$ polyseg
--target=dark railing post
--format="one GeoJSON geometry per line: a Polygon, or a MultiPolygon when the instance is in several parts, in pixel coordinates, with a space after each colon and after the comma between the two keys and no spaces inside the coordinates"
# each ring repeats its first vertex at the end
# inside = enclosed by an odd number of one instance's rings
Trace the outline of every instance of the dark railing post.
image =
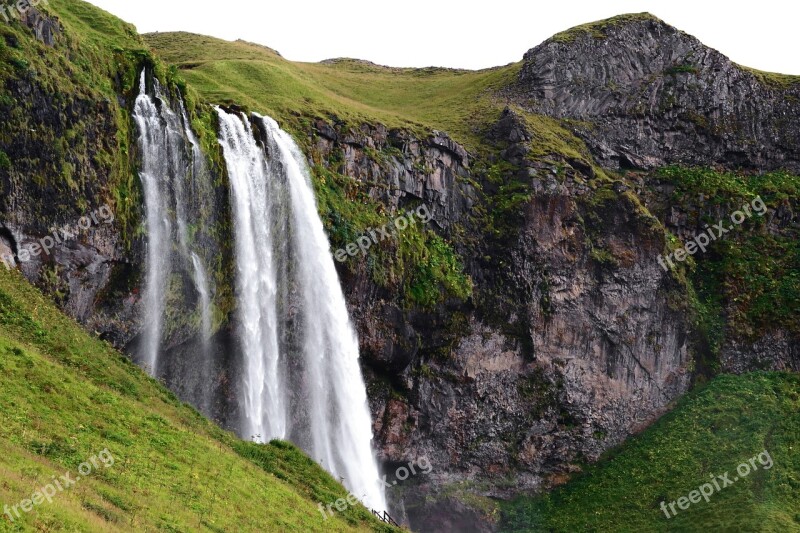
{"type": "Polygon", "coordinates": [[[370,509],[373,515],[382,521],[396,527],[400,527],[398,523],[392,519],[392,517],[385,511],[382,512],[382,514],[373,509],[370,509]]]}

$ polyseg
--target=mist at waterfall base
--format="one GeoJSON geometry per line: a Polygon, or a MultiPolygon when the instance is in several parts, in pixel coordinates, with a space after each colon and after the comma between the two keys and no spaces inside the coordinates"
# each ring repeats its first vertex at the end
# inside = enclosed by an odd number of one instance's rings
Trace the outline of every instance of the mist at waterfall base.
{"type": "Polygon", "coordinates": [[[208,171],[197,171],[204,157],[188,121],[183,102],[164,93],[154,78],[150,97],[143,75],[133,115],[138,129],[147,236],[144,288],[142,299],[143,326],[134,355],[136,361],[207,415],[232,428],[244,439],[266,442],[272,439],[291,440],[373,509],[388,509],[371,445],[372,433],[365,385],[359,365],[358,341],[350,321],[326,235],[319,217],[305,158],[290,136],[270,117],[235,115],[218,108],[220,142],[229,179],[228,205],[215,207],[218,211],[231,213],[234,279],[230,281],[237,302],[231,330],[212,332],[214,288],[209,282],[214,244],[199,246],[195,227],[204,223],[192,218],[195,211],[209,212],[208,188],[194,185],[208,171]],[[183,301],[184,311],[197,318],[201,342],[190,339],[173,340],[164,316],[172,309],[175,292],[188,295],[183,301]],[[219,403],[234,404],[220,411],[219,403]],[[201,346],[200,354],[190,346],[201,346]]]}

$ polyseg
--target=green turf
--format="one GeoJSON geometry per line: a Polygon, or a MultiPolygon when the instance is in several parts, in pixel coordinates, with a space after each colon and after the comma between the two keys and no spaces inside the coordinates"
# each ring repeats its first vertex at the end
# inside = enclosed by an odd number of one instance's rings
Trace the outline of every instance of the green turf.
{"type": "Polygon", "coordinates": [[[506,506],[502,531],[598,531],[632,532],[655,531],[800,531],[800,393],[800,375],[780,373],[755,373],[742,376],[723,375],[682,399],[676,408],[643,433],[637,436],[565,485],[542,497],[522,497],[506,506]],[[765,450],[769,453],[774,463],[771,469],[764,469],[758,461],[758,470],[713,494],[708,503],[702,500],[668,519],[660,508],[660,503],[676,501],[717,475],[728,473],[731,480],[739,475],[735,472],[738,465],[765,450]]]}
{"type": "Polygon", "coordinates": [[[761,216],[751,207],[752,216],[746,217],[745,222],[711,244],[706,253],[695,255],[696,267],[690,277],[705,303],[725,313],[725,320],[738,337],[754,339],[775,328],[800,335],[800,322],[797,318],[800,311],[800,247],[796,228],[789,225],[775,235],[765,225],[775,216],[779,208],[788,209],[800,195],[800,177],[781,171],[758,174],[715,170],[707,168],[688,168],[673,166],[657,171],[657,181],[664,180],[675,186],[670,204],[687,206],[689,212],[698,210],[697,199],[702,198],[702,215],[696,220],[689,220],[690,224],[713,226],[719,222],[718,215],[710,216],[712,212],[724,214],[725,225],[732,227],[728,217],[760,197],[768,212],[761,216]]]}
{"type": "Polygon", "coordinates": [[[389,127],[409,128],[427,135],[431,129],[443,130],[471,148],[480,144],[479,128],[489,120],[498,118],[505,102],[494,97],[494,91],[513,81],[521,63],[480,71],[471,71],[437,68],[415,69],[388,68],[354,60],[339,60],[328,63],[300,63],[287,61],[268,48],[240,41],[231,42],[204,36],[180,32],[149,34],[142,36],[158,55],[168,62],[178,65],[183,76],[208,101],[220,103],[238,103],[294,126],[296,116],[325,117],[333,115],[349,123],[380,122],[389,127]]]}
{"type": "Polygon", "coordinates": [[[579,25],[556,34],[550,40],[562,43],[570,43],[585,35],[589,35],[595,39],[604,39],[607,35],[606,31],[618,25],[640,21],[658,21],[659,19],[651,14],[646,12],[638,13],[624,14],[601,20],[579,25]]]}
{"type": "Polygon", "coordinates": [[[0,505],[15,505],[51,481],[52,476],[71,472],[74,478],[79,465],[107,448],[116,462],[109,468],[101,467],[69,489],[57,494],[52,503],[45,502],[13,523],[0,515],[0,531],[148,531],[254,531],[391,530],[372,519],[364,507],[351,508],[325,521],[316,506],[346,496],[346,492],[334,479],[293,446],[279,441],[265,446],[241,441],[207,421],[104,342],[95,339],[62,314],[16,272],[0,271],[0,505]]]}

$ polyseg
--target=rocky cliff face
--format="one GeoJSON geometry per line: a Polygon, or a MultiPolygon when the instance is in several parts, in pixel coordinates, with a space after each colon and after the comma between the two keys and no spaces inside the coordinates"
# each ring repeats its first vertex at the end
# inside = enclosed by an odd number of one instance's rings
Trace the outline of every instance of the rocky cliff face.
{"type": "MultiPolygon", "coordinates": [[[[4,81],[0,120],[3,124],[2,151],[8,163],[0,172],[3,217],[0,223],[0,250],[8,265],[19,267],[29,279],[54,295],[64,310],[93,329],[97,328],[115,338],[125,338],[124,330],[133,317],[128,301],[115,301],[115,309],[102,309],[103,292],[124,277],[123,285],[132,290],[136,283],[130,264],[134,257],[125,255],[120,221],[116,220],[111,190],[115,179],[118,128],[116,102],[83,93],[56,90],[47,76],[42,76],[24,59],[16,59],[17,72],[4,81]]],[[[54,54],[62,53],[68,46],[57,19],[30,8],[24,14],[20,23],[43,48],[59,48],[54,54]]],[[[18,34],[5,27],[3,50],[31,51],[18,34]]]]}
{"type": "MultiPolygon", "coordinates": [[[[470,275],[478,282],[474,302],[445,305],[434,311],[405,310],[369,283],[366,262],[342,274],[364,351],[363,355],[372,370],[370,392],[381,458],[389,468],[425,455],[435,468],[425,479],[413,479],[394,491],[396,502],[414,526],[432,530],[491,528],[490,520],[462,502],[489,496],[508,497],[518,491],[550,487],[584,460],[592,459],[653,419],[689,386],[689,329],[678,297],[679,285],[657,265],[656,258],[664,246],[664,233],[621,183],[606,185],[601,203],[586,182],[592,177],[572,167],[526,160],[531,138],[523,122],[510,111],[486,134],[506,147],[501,151],[514,175],[526,176],[532,193],[525,206],[519,233],[499,251],[487,242],[480,246],[499,255],[488,265],[473,259],[470,275]]],[[[388,167],[365,154],[362,147],[381,148],[388,138],[382,131],[354,145],[318,123],[320,155],[330,154],[340,142],[346,157],[340,164],[349,175],[368,184],[370,195],[396,206],[411,198],[429,201],[438,226],[446,233],[457,225],[479,231],[465,206],[486,201],[475,190],[437,177],[460,176],[486,181],[464,164],[468,159],[435,138],[400,145],[406,162],[395,158],[388,167]],[[437,169],[434,174],[408,172],[421,153],[427,167],[437,169]],[[430,183],[443,183],[450,191],[429,190],[430,183]],[[390,177],[376,183],[375,177],[390,177]]]]}
{"type": "Polygon", "coordinates": [[[439,229],[447,231],[453,223],[463,220],[476,201],[476,191],[463,179],[469,177],[470,157],[465,149],[450,138],[446,133],[434,132],[426,139],[419,139],[408,133],[400,130],[389,130],[381,125],[363,124],[360,130],[341,133],[332,125],[318,119],[309,133],[314,141],[311,163],[322,160],[330,168],[333,154],[336,150],[340,151],[342,162],[336,166],[341,173],[365,183],[378,185],[370,188],[370,197],[383,203],[390,211],[395,212],[415,201],[424,202],[439,229]],[[375,152],[385,154],[381,160],[375,157],[375,152]]]}
{"type": "Polygon", "coordinates": [[[526,53],[517,86],[511,91],[518,101],[531,110],[560,118],[575,120],[574,129],[588,144],[599,161],[607,167],[634,168],[652,168],[670,163],[734,165],[754,170],[782,168],[797,171],[800,167],[800,120],[797,115],[800,85],[788,77],[757,72],[738,66],[717,51],[707,47],[695,38],[651,16],[644,14],[619,17],[559,34],[526,53]]]}
{"type": "MultiPolygon", "coordinates": [[[[531,191],[514,237],[501,243],[485,233],[465,205],[480,205],[488,199],[470,189],[457,189],[434,198],[452,198],[453,206],[435,206],[442,231],[461,226],[485,238],[478,246],[464,245],[477,293],[470,303],[445,305],[434,312],[406,311],[387,301],[387,295],[372,290],[363,267],[342,274],[372,373],[371,397],[382,458],[390,466],[424,455],[431,458],[435,471],[426,478],[409,481],[416,488],[391,489],[413,526],[436,531],[492,529],[484,496],[507,497],[520,490],[546,488],[651,422],[689,387],[696,355],[685,285],[674,275],[665,273],[656,260],[665,248],[664,228],[686,239],[698,232],[701,216],[691,213],[698,226],[680,224],[675,210],[652,217],[639,198],[670,202],[668,189],[651,198],[641,183],[622,180],[598,185],[593,167],[555,155],[546,163],[528,156],[535,137],[511,110],[484,134],[498,149],[492,163],[505,163],[507,179],[523,179],[531,191]]],[[[669,164],[718,165],[745,170],[798,168],[797,85],[741,68],[693,38],[649,16],[633,16],[557,37],[528,52],[517,83],[505,93],[523,109],[563,119],[586,143],[598,162],[610,169],[652,169],[669,164]]],[[[759,368],[797,368],[797,339],[777,330],[752,343],[729,336],[719,355],[723,371],[744,371],[759,368]]],[[[372,162],[358,146],[345,147],[345,172],[369,185],[370,195],[394,206],[408,195],[431,202],[431,196],[419,193],[430,183],[426,175],[405,175],[401,181],[375,182],[376,177],[398,175],[397,170],[372,162]]],[[[478,182],[482,192],[493,186],[479,165],[454,165],[451,149],[448,154],[431,153],[433,166],[478,182]]],[[[323,155],[340,140],[330,132],[325,135],[323,155]]],[[[359,146],[380,147],[387,139],[379,134],[359,146]]]]}

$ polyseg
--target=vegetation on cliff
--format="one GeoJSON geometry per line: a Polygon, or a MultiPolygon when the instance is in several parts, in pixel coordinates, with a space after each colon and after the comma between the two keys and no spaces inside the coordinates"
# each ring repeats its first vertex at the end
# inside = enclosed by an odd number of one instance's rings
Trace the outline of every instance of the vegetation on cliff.
{"type": "MultiPolygon", "coordinates": [[[[54,31],[52,47],[34,38],[30,30],[18,21],[0,25],[0,118],[4,126],[0,136],[0,150],[6,155],[0,163],[0,178],[5,194],[10,194],[10,177],[24,175],[30,182],[31,198],[25,198],[29,210],[43,215],[56,207],[60,217],[80,215],[80,210],[107,203],[112,205],[122,230],[130,236],[138,219],[139,203],[138,188],[130,154],[129,116],[117,96],[132,86],[133,71],[142,58],[149,55],[134,27],[86,3],[74,0],[58,2],[58,15],[64,31],[54,31]],[[67,202],[71,196],[98,202],[95,206],[77,205],[67,202]]],[[[56,9],[41,4],[40,9],[47,13],[56,9]]]]}
{"type": "MultiPolygon", "coordinates": [[[[800,335],[800,254],[797,229],[790,224],[800,193],[800,177],[781,171],[758,174],[717,170],[708,168],[688,168],[675,166],[662,169],[654,175],[654,183],[668,183],[674,188],[668,202],[688,214],[687,228],[697,228],[698,233],[705,225],[713,226],[757,197],[761,198],[768,211],[762,216],[748,217],[743,224],[722,239],[712,242],[706,253],[696,256],[691,267],[690,278],[704,306],[715,311],[717,323],[726,325],[731,336],[755,340],[766,332],[780,330],[800,335]]],[[[718,328],[715,334],[722,337],[725,332],[718,328]]]]}

